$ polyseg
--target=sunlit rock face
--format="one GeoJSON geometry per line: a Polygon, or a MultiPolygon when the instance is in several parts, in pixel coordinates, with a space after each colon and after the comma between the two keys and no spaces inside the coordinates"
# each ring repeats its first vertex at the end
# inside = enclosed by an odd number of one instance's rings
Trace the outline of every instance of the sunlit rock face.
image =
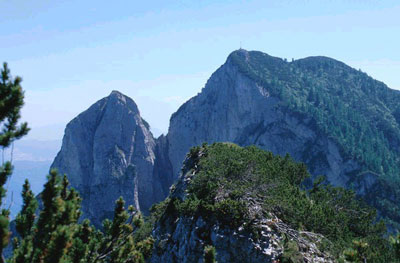
{"type": "Polygon", "coordinates": [[[66,127],[61,150],[53,162],[52,167],[67,175],[72,186],[78,190],[83,200],[82,204],[83,216],[89,218],[98,226],[104,218],[112,218],[115,200],[122,196],[128,204],[134,204],[138,209],[146,210],[156,201],[162,198],[163,193],[159,182],[153,180],[153,169],[155,158],[155,142],[147,124],[141,117],[135,101],[114,90],[108,97],[101,99],[71,121],[66,127]]]}

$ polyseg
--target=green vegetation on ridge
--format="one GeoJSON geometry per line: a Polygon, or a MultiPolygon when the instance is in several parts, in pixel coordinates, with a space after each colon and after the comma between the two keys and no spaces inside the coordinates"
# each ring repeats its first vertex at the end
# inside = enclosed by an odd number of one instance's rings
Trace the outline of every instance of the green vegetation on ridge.
{"type": "MultiPolygon", "coordinates": [[[[366,74],[353,69],[341,62],[325,57],[313,57],[297,60],[289,63],[281,59],[270,56],[261,52],[249,52],[240,50],[230,54],[230,59],[238,66],[239,70],[258,83],[268,89],[271,95],[280,98],[288,110],[313,120],[317,130],[337,143],[346,158],[356,160],[361,166],[357,174],[350,175],[353,181],[362,180],[363,175],[367,173],[375,174],[378,181],[366,196],[366,200],[378,209],[381,216],[398,227],[400,219],[400,92],[389,88],[384,84],[371,78],[366,74]]],[[[307,163],[312,169],[312,163],[307,163]]]]}
{"type": "Polygon", "coordinates": [[[294,162],[289,156],[284,157],[276,156],[253,146],[244,148],[239,147],[233,144],[217,143],[210,146],[196,147],[191,150],[188,156],[185,169],[190,178],[187,188],[187,196],[182,200],[178,198],[167,199],[164,203],[156,206],[154,210],[159,216],[161,221],[163,216],[167,217],[175,215],[189,217],[201,217],[210,224],[218,224],[222,227],[236,229],[242,226],[256,239],[260,233],[255,222],[263,217],[268,218],[273,214],[294,229],[318,233],[326,237],[326,242],[320,245],[322,249],[326,249],[337,258],[344,258],[350,252],[354,242],[362,242],[370,244],[362,256],[368,259],[368,262],[396,262],[393,250],[388,240],[384,238],[386,230],[382,222],[376,222],[376,211],[357,198],[352,191],[325,185],[322,180],[316,181],[313,187],[308,190],[302,189],[302,183],[309,175],[304,164],[294,162]],[[256,203],[262,207],[262,214],[252,214],[250,206],[256,203]]]}
{"type": "Polygon", "coordinates": [[[384,84],[373,79],[364,73],[355,70],[342,63],[329,58],[321,57],[312,57],[288,63],[278,58],[274,58],[260,52],[251,52],[245,53],[238,51],[231,54],[231,58],[241,71],[269,90],[271,94],[280,98],[284,101],[289,109],[314,118],[318,128],[337,142],[348,156],[365,164],[364,171],[369,170],[399,180],[400,168],[399,164],[400,126],[399,118],[400,106],[400,92],[390,89],[384,84]]]}

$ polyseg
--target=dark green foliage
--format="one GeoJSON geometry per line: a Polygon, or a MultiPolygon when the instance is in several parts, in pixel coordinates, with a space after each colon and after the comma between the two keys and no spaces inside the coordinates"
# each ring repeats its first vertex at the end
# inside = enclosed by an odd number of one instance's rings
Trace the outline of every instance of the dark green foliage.
{"type": "MultiPolygon", "coordinates": [[[[2,209],[0,215],[0,257],[2,254],[3,248],[5,248],[8,244],[10,235],[9,230],[9,211],[6,209],[2,209]]],[[[6,191],[4,187],[8,177],[12,174],[12,166],[10,162],[6,162],[5,164],[0,167],[0,206],[2,203],[2,201],[5,195],[6,191]]],[[[4,262],[2,258],[0,258],[0,262],[4,262]]]]}
{"type": "Polygon", "coordinates": [[[65,176],[62,181],[56,171],[52,170],[48,178],[41,196],[43,207],[36,222],[33,221],[34,215],[30,209],[37,206],[30,196],[31,194],[28,183],[25,183],[23,193],[24,203],[22,211],[18,214],[16,224],[21,240],[16,239],[12,262],[23,262],[28,258],[30,262],[66,262],[66,254],[71,243],[73,235],[77,229],[77,224],[80,214],[80,198],[73,189],[68,189],[68,181],[65,176]]]}
{"type": "MultiPolygon", "coordinates": [[[[268,90],[272,96],[282,99],[281,105],[288,111],[310,121],[314,126],[321,136],[327,137],[336,142],[345,158],[357,160],[361,165],[360,170],[351,176],[354,183],[361,179],[365,174],[375,174],[378,181],[371,193],[367,193],[366,200],[378,209],[384,219],[398,229],[400,221],[400,115],[400,91],[389,89],[386,85],[373,79],[366,74],[351,68],[343,63],[326,57],[312,57],[298,60],[288,63],[281,59],[269,56],[260,52],[248,52],[239,50],[230,55],[231,61],[238,66],[239,70],[268,90]]],[[[307,165],[312,168],[313,164],[311,160],[307,165]]]]}
{"type": "Polygon", "coordinates": [[[216,251],[215,247],[208,245],[209,246],[205,246],[204,251],[204,263],[217,263],[216,258],[216,251]]]}
{"type": "Polygon", "coordinates": [[[9,224],[8,215],[4,213],[4,210],[0,216],[0,233],[1,241],[0,239],[1,244],[0,244],[3,248],[7,246],[8,244],[10,235],[9,230],[9,224]]]}
{"type": "Polygon", "coordinates": [[[393,248],[394,252],[395,255],[398,260],[400,261],[400,234],[398,234],[398,235],[394,237],[390,237],[390,239],[389,239],[393,248]]]}
{"type": "Polygon", "coordinates": [[[344,251],[344,256],[347,262],[362,263],[370,261],[367,259],[368,255],[368,243],[362,241],[356,240],[354,240],[351,248],[348,249],[344,251]]]}
{"type": "Polygon", "coordinates": [[[56,232],[53,232],[51,236],[51,241],[46,249],[46,254],[41,257],[44,258],[36,262],[68,262],[66,255],[65,255],[68,250],[68,246],[71,241],[73,232],[68,226],[62,226],[64,227],[59,227],[56,232]]]}
{"type": "Polygon", "coordinates": [[[105,220],[104,225],[104,231],[97,230],[90,224],[89,220],[85,220],[81,223],[77,222],[80,216],[80,198],[76,191],[69,187],[69,183],[66,177],[60,178],[55,170],[52,170],[41,196],[43,207],[39,214],[39,218],[35,221],[35,211],[37,204],[29,187],[29,182],[24,183],[23,191],[24,205],[16,221],[16,225],[19,237],[15,238],[13,256],[9,262],[52,263],[70,263],[111,262],[115,263],[130,262],[142,262],[150,256],[153,242],[151,237],[141,230],[142,235],[135,238],[134,234],[143,226],[144,222],[139,213],[131,207],[127,212],[124,207],[125,203],[122,198],[117,201],[113,220],[105,220]]]}
{"type": "Polygon", "coordinates": [[[303,258],[299,251],[299,249],[298,245],[295,241],[291,240],[290,240],[286,237],[285,236],[283,247],[283,252],[281,256],[280,261],[283,263],[299,263],[303,262],[303,258]]]}
{"type": "Polygon", "coordinates": [[[33,193],[30,189],[30,185],[28,181],[29,180],[25,180],[25,184],[23,186],[22,196],[23,200],[23,204],[21,212],[20,212],[16,218],[16,229],[21,237],[24,238],[29,235],[32,229],[36,215],[35,214],[36,210],[38,207],[38,203],[33,193]]]}
{"type": "Polygon", "coordinates": [[[21,77],[12,78],[7,63],[3,63],[3,69],[1,69],[0,90],[0,121],[2,129],[0,133],[0,146],[4,147],[8,147],[13,141],[22,137],[28,133],[29,129],[27,126],[27,123],[18,124],[20,117],[20,112],[22,107],[24,103],[24,94],[20,85],[22,81],[21,77]]]}
{"type": "Polygon", "coordinates": [[[5,196],[6,192],[6,190],[4,187],[5,183],[6,183],[8,178],[12,173],[13,168],[11,162],[7,161],[1,166],[0,167],[0,205],[2,205],[2,200],[5,196]]]}
{"type": "MultiPolygon", "coordinates": [[[[128,258],[132,258],[132,262],[144,262],[144,258],[142,254],[137,251],[136,252],[133,234],[143,223],[140,215],[131,217],[130,213],[127,212],[124,207],[125,203],[121,197],[116,203],[114,214],[114,218],[112,222],[107,219],[104,223],[104,234],[103,241],[99,245],[99,254],[98,258],[103,260],[106,262],[124,262],[128,258]],[[126,225],[126,221],[130,218],[130,223],[126,225]]],[[[131,213],[135,210],[130,206],[130,211],[131,213]]]]}
{"type": "Polygon", "coordinates": [[[72,247],[69,253],[70,259],[72,263],[88,262],[91,257],[89,252],[93,250],[99,240],[99,233],[96,233],[94,228],[90,224],[89,220],[85,219],[78,227],[77,231],[74,234],[73,240],[72,247]]]}
{"type": "MultiPolygon", "coordinates": [[[[254,147],[242,148],[232,144],[218,143],[209,146],[193,148],[189,154],[190,158],[186,163],[186,170],[188,174],[193,174],[186,189],[188,194],[183,201],[176,198],[167,200],[154,209],[156,213],[168,216],[176,215],[201,217],[211,224],[216,222],[221,226],[236,229],[241,226],[248,230],[257,239],[257,230],[252,223],[257,217],[273,213],[292,228],[321,234],[329,240],[324,248],[338,258],[344,251],[352,245],[354,240],[361,240],[368,244],[377,244],[366,248],[366,253],[373,262],[386,262],[392,260],[393,254],[388,240],[384,237],[386,229],[382,222],[376,222],[376,211],[355,197],[354,192],[325,184],[323,179],[317,180],[312,188],[308,190],[302,189],[302,181],[309,177],[306,167],[302,164],[294,162],[289,156],[281,157],[254,147]],[[262,215],[252,215],[249,211],[248,207],[251,203],[260,205],[262,209],[262,215]]],[[[287,251],[292,251],[293,246],[288,243],[287,251]]],[[[287,253],[294,260],[296,253],[287,253]]]]}
{"type": "Polygon", "coordinates": [[[307,224],[312,230],[319,233],[323,233],[330,239],[338,240],[342,239],[344,242],[358,236],[366,236],[369,234],[377,234],[384,233],[385,229],[383,223],[371,224],[376,219],[376,214],[375,210],[369,207],[360,200],[357,200],[353,192],[341,188],[333,187],[330,185],[324,185],[321,183],[315,183],[308,196],[313,200],[312,206],[309,210],[316,219],[321,219],[322,215],[324,220],[320,221],[309,220],[307,224]],[[335,231],[339,228],[340,232],[335,231]],[[354,223],[356,220],[357,224],[354,223]]]}
{"type": "MultiPolygon", "coordinates": [[[[24,94],[21,87],[22,78],[18,77],[13,78],[10,74],[10,71],[6,63],[4,63],[0,73],[1,74],[0,83],[0,125],[1,129],[0,134],[0,146],[3,150],[11,145],[15,140],[19,139],[28,133],[29,129],[26,123],[18,124],[21,109],[24,103],[24,94]]],[[[8,245],[10,233],[9,232],[9,213],[8,209],[3,209],[0,214],[0,262],[4,262],[3,253],[3,249],[8,245]]],[[[4,163],[4,159],[0,170],[0,205],[2,205],[2,200],[5,196],[6,190],[4,186],[8,178],[12,173],[11,156],[11,161],[4,163]]]]}

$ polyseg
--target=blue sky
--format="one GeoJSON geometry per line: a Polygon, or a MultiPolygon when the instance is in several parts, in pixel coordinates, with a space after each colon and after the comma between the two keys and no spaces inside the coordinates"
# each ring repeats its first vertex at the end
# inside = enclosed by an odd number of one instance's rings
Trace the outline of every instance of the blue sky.
{"type": "Polygon", "coordinates": [[[248,50],[259,50],[272,55],[290,59],[316,55],[328,56],[342,61],[384,82],[391,88],[400,89],[400,1],[358,0],[336,1],[332,0],[264,1],[48,1],[0,0],[0,60],[9,62],[12,73],[23,77],[23,87],[26,92],[26,104],[23,111],[23,118],[32,126],[31,139],[61,139],[64,126],[68,121],[113,90],[119,90],[135,100],[143,116],[153,128],[156,134],[167,131],[170,116],[184,101],[200,92],[208,78],[225,60],[229,53],[241,46],[248,50]]]}

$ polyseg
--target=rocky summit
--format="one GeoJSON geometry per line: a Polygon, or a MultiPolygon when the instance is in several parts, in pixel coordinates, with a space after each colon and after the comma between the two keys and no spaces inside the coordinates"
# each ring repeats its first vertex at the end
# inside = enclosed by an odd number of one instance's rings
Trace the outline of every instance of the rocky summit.
{"type": "Polygon", "coordinates": [[[160,185],[160,181],[154,181],[152,176],[155,158],[156,144],[147,124],[141,117],[138,109],[134,101],[117,91],[113,91],[109,96],[100,100],[75,118],[67,125],[61,149],[51,167],[56,168],[62,173],[67,174],[72,186],[78,190],[82,198],[83,217],[90,218],[94,224],[99,225],[106,218],[112,217],[115,201],[121,196],[130,204],[134,204],[138,209],[146,210],[156,201],[160,200],[163,196],[160,185]]]}

